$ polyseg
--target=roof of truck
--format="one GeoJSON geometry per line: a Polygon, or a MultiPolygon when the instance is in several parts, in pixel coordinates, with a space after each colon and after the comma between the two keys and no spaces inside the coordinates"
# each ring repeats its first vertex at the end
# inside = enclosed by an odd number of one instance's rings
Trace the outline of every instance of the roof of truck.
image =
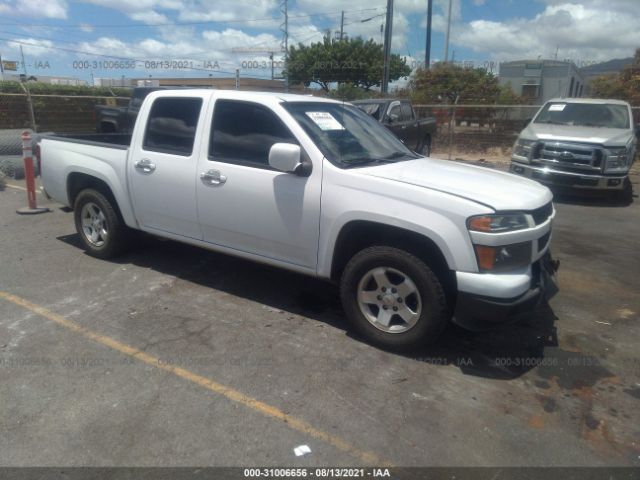
{"type": "Polygon", "coordinates": [[[573,103],[596,104],[610,104],[629,105],[628,102],[620,100],[614,99],[585,98],[553,98],[546,103],[573,103]]]}
{"type": "MultiPolygon", "coordinates": [[[[338,103],[344,103],[339,101],[322,97],[318,97],[311,95],[291,94],[287,93],[232,90],[218,89],[214,90],[210,89],[176,89],[183,95],[186,93],[201,93],[205,92],[214,95],[222,93],[231,97],[246,100],[255,100],[264,99],[265,97],[278,99],[284,102],[307,102],[311,101],[315,102],[338,103]]],[[[170,90],[164,89],[159,92],[164,95],[172,91],[170,90]]]]}

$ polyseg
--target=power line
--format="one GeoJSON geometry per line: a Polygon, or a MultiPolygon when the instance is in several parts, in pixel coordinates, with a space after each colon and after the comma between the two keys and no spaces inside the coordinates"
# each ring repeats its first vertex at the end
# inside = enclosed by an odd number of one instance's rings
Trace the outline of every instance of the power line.
{"type": "MultiPolygon", "coordinates": [[[[141,28],[167,26],[184,26],[214,24],[241,23],[246,23],[281,20],[280,16],[275,17],[267,17],[251,19],[235,20],[217,20],[184,22],[169,22],[157,23],[135,24],[93,24],[87,23],[59,25],[53,24],[36,24],[14,23],[0,23],[0,26],[19,26],[38,27],[61,28],[141,28]]],[[[341,15],[341,12],[320,12],[311,14],[299,15],[288,15],[289,19],[305,18],[341,15]]],[[[385,7],[375,7],[366,9],[348,10],[344,12],[363,12],[379,10],[385,7]]]]}
{"type": "MultiPolygon", "coordinates": [[[[136,58],[110,55],[106,54],[102,54],[80,50],[60,47],[47,46],[18,40],[0,37],[0,41],[4,41],[21,45],[33,46],[38,48],[64,51],[72,53],[79,53],[87,55],[91,55],[97,57],[126,61],[139,62],[143,63],[147,60],[136,58]]],[[[182,69],[196,71],[201,71],[209,73],[218,73],[235,75],[235,72],[231,72],[219,70],[213,70],[205,68],[201,68],[192,66],[186,66],[182,69]]],[[[245,74],[244,77],[259,78],[266,78],[263,76],[245,74]]]]}

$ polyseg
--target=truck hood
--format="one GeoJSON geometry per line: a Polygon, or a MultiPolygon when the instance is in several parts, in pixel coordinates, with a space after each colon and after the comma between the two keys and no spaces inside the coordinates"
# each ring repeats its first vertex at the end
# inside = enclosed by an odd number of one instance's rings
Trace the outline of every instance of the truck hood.
{"type": "Polygon", "coordinates": [[[430,158],[419,159],[357,169],[362,174],[431,189],[465,198],[490,207],[498,211],[515,210],[531,210],[542,206],[551,201],[552,195],[548,188],[534,181],[518,176],[477,166],[430,158]]]}
{"type": "Polygon", "coordinates": [[[523,138],[537,140],[573,141],[574,142],[593,143],[610,146],[626,146],[632,139],[634,133],[628,129],[619,129],[564,125],[540,124],[530,123],[522,132],[519,137],[523,138]]]}

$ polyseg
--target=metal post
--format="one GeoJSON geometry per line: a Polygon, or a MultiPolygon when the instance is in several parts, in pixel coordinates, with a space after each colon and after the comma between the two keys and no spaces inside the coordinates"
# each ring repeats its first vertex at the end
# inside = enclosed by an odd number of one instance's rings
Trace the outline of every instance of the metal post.
{"type": "Polygon", "coordinates": [[[387,6],[385,30],[384,49],[383,79],[381,89],[382,93],[388,93],[388,87],[390,76],[391,46],[392,33],[393,15],[393,0],[387,0],[387,6]]]}
{"type": "Polygon", "coordinates": [[[340,34],[340,41],[344,40],[343,39],[344,29],[344,11],[342,11],[341,15],[340,34]]]}
{"type": "Polygon", "coordinates": [[[432,14],[433,0],[428,0],[427,13],[426,39],[425,56],[425,61],[424,68],[429,70],[430,66],[431,39],[432,33],[432,14]]]}
{"type": "Polygon", "coordinates": [[[452,0],[449,0],[448,11],[448,16],[446,33],[445,40],[445,44],[444,63],[448,62],[449,39],[450,37],[451,18],[452,10],[452,0]]]}
{"type": "Polygon", "coordinates": [[[21,136],[22,142],[24,168],[27,191],[28,206],[21,208],[16,211],[19,214],[35,214],[50,211],[48,208],[38,207],[37,206],[35,184],[35,176],[31,143],[32,141],[30,131],[24,131],[21,136]]]}
{"type": "Polygon", "coordinates": [[[239,84],[240,70],[238,69],[236,69],[235,85],[235,89],[238,90],[239,88],[239,84]]]}
{"type": "Polygon", "coordinates": [[[20,45],[20,49],[25,81],[22,86],[26,94],[28,108],[30,117],[31,125],[32,130],[36,133],[37,129],[32,99],[30,93],[28,86],[28,78],[22,45],[20,45]]]}
{"type": "Polygon", "coordinates": [[[284,51],[284,84],[285,92],[289,92],[288,65],[288,0],[281,0],[281,11],[284,16],[284,20],[281,26],[281,30],[283,33],[283,38],[281,46],[284,51]]]}
{"type": "Polygon", "coordinates": [[[270,52],[270,56],[269,56],[271,63],[271,80],[274,80],[274,52],[270,52]]]}

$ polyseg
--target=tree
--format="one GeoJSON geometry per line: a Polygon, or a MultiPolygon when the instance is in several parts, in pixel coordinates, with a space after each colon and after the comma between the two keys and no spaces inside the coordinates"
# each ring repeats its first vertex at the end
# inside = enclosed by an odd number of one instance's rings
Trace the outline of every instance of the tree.
{"type": "MultiPolygon", "coordinates": [[[[303,84],[307,86],[313,83],[318,85],[328,93],[332,84],[340,85],[344,83],[367,90],[381,84],[383,71],[383,49],[381,44],[375,43],[372,39],[365,41],[360,37],[343,40],[332,39],[328,34],[322,41],[308,46],[301,44],[290,48],[287,68],[284,74],[288,76],[290,84],[303,84]]],[[[390,82],[409,75],[411,71],[405,60],[395,53],[391,58],[390,65],[390,82]]]]}
{"type": "Polygon", "coordinates": [[[461,104],[494,104],[500,102],[521,103],[521,98],[512,92],[509,88],[500,85],[497,77],[487,70],[480,68],[469,68],[449,63],[439,63],[434,65],[429,69],[418,69],[413,75],[409,83],[409,92],[415,102],[431,104],[436,103],[452,103],[456,101],[461,104]]]}
{"type": "Polygon", "coordinates": [[[633,63],[625,66],[621,72],[616,75],[610,76],[601,76],[594,79],[591,85],[591,95],[597,98],[610,98],[624,100],[635,106],[640,106],[640,48],[636,49],[633,63]]]}

